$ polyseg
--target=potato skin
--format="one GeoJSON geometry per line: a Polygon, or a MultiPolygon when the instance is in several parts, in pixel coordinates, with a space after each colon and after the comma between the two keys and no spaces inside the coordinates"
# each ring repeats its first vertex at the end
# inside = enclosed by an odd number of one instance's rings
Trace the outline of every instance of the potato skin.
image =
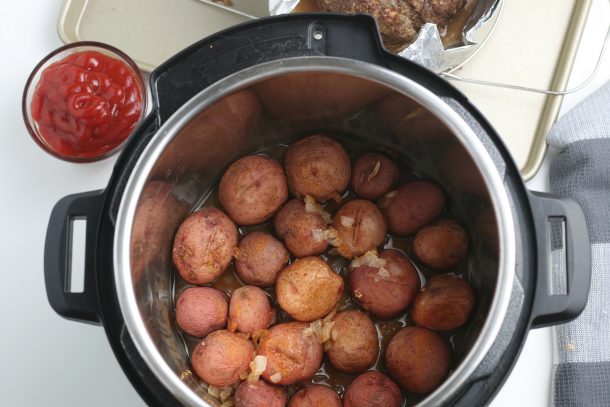
{"type": "Polygon", "coordinates": [[[243,333],[251,334],[260,329],[267,329],[271,323],[274,313],[267,296],[263,290],[254,286],[245,286],[237,289],[232,294],[229,306],[229,314],[228,329],[232,331],[236,330],[243,333]]]}
{"type": "Polygon", "coordinates": [[[250,341],[240,334],[232,333],[226,330],[219,330],[211,333],[204,338],[194,349],[191,360],[194,371],[203,381],[211,385],[222,387],[231,385],[240,381],[240,375],[248,370],[249,364],[253,357],[255,351],[254,346],[250,341]]]}
{"type": "Polygon", "coordinates": [[[450,353],[447,346],[437,334],[427,329],[418,327],[404,327],[392,339],[387,348],[385,356],[385,365],[390,375],[408,392],[416,394],[427,394],[436,388],[446,377],[449,370],[450,353]]]}
{"type": "Polygon", "coordinates": [[[448,274],[446,275],[438,275],[431,278],[422,290],[415,298],[411,313],[412,318],[417,325],[438,331],[446,331],[454,329],[464,324],[467,320],[474,306],[475,299],[470,285],[465,281],[453,275],[448,274]]]}
{"type": "Polygon", "coordinates": [[[326,251],[329,243],[324,239],[316,239],[315,231],[322,232],[328,228],[320,213],[306,212],[305,205],[300,199],[293,199],[284,205],[275,217],[274,222],[274,226],[277,233],[288,249],[295,257],[302,257],[318,255],[326,251]]]}
{"type": "Polygon", "coordinates": [[[337,231],[340,244],[339,243],[338,249],[341,255],[349,259],[360,256],[366,252],[380,246],[384,241],[387,230],[387,224],[381,212],[377,206],[371,202],[365,200],[357,199],[348,202],[339,209],[333,219],[333,226],[337,231]]]}
{"type": "Polygon", "coordinates": [[[323,354],[323,347],[319,342],[316,334],[310,331],[308,323],[294,321],[275,325],[262,337],[257,354],[267,357],[267,366],[261,376],[269,382],[273,383],[272,377],[279,373],[279,378],[274,384],[287,385],[311,379],[321,366],[323,354]]]}
{"type": "Polygon", "coordinates": [[[349,284],[352,296],[370,313],[381,318],[387,319],[395,317],[404,311],[412,302],[419,288],[419,275],[407,257],[397,249],[386,249],[379,252],[379,257],[385,261],[384,268],[388,275],[381,272],[379,268],[364,265],[352,268],[349,278],[349,284]]]}
{"type": "Polygon", "coordinates": [[[356,373],[364,371],[370,367],[376,362],[379,351],[379,344],[377,331],[371,320],[365,313],[355,310],[348,310],[337,314],[333,319],[334,324],[331,331],[331,338],[325,345],[325,349],[331,363],[337,370],[348,373],[356,373]]]}
{"type": "Polygon", "coordinates": [[[238,254],[235,261],[235,265],[236,271],[242,281],[247,284],[263,287],[267,287],[272,286],[275,282],[278,274],[285,266],[288,262],[290,258],[289,254],[283,244],[270,234],[262,232],[253,232],[246,235],[239,244],[238,249],[238,254]]]}
{"type": "Polygon", "coordinates": [[[220,276],[231,262],[234,250],[237,245],[238,236],[236,227],[229,217],[219,210],[214,208],[204,208],[191,214],[180,226],[175,236],[172,255],[175,266],[183,279],[192,284],[207,284],[220,276]]]}
{"type": "Polygon", "coordinates": [[[443,192],[439,187],[432,183],[425,181],[415,181],[403,185],[380,198],[379,205],[387,219],[390,232],[395,235],[400,236],[406,236],[412,234],[425,225],[429,223],[439,216],[445,204],[445,197],[443,192]]]}
{"type": "Polygon", "coordinates": [[[288,198],[288,191],[286,179],[282,166],[272,158],[256,155],[249,155],[239,159],[229,166],[221,178],[218,191],[221,204],[233,221],[240,225],[252,225],[261,223],[271,218],[288,198]]]}
{"type": "Polygon", "coordinates": [[[343,404],[344,407],[377,407],[381,406],[388,407],[399,407],[402,400],[400,388],[387,376],[377,371],[371,371],[358,376],[352,383],[345,394],[343,404]]]}
{"type": "Polygon", "coordinates": [[[354,164],[352,172],[351,184],[354,191],[360,198],[364,199],[373,200],[378,198],[388,192],[395,185],[398,180],[400,175],[399,170],[394,162],[384,155],[376,153],[366,153],[358,158],[354,164]]]}
{"type": "Polygon", "coordinates": [[[306,387],[300,390],[291,397],[288,407],[342,407],[342,403],[337,393],[329,387],[321,385],[314,384],[306,387]]]}
{"type": "Polygon", "coordinates": [[[282,387],[269,384],[263,380],[260,379],[253,383],[246,381],[242,382],[237,388],[234,397],[235,407],[285,407],[287,402],[287,396],[285,391],[282,387]]]}
{"type": "Polygon", "coordinates": [[[283,270],[278,277],[276,287],[276,294],[279,306],[293,318],[299,321],[312,321],[323,317],[332,311],[343,293],[344,285],[343,279],[333,271],[325,261],[318,257],[306,257],[295,261],[283,270]]]}
{"type": "Polygon", "coordinates": [[[296,197],[302,198],[306,195],[310,195],[319,202],[331,199],[339,200],[349,184],[351,173],[351,165],[348,155],[341,145],[329,137],[322,135],[313,135],[302,139],[290,145],[286,151],[284,159],[284,165],[290,190],[296,197]]]}
{"type": "Polygon", "coordinates": [[[225,328],[227,324],[228,308],[228,299],[225,293],[214,288],[208,287],[190,287],[182,292],[176,303],[176,322],[181,329],[188,334],[197,337],[203,337],[216,330],[225,328]]]}
{"type": "Polygon", "coordinates": [[[468,253],[469,244],[467,232],[457,222],[447,219],[442,219],[419,230],[412,241],[412,250],[414,255],[425,265],[433,269],[442,270],[453,268],[459,265],[466,257],[468,253]]]}

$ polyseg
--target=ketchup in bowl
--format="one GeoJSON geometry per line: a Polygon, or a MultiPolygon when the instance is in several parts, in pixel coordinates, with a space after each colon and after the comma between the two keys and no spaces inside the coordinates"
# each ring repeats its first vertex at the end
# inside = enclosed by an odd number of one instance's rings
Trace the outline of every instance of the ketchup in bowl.
{"type": "Polygon", "coordinates": [[[71,51],[53,62],[44,60],[35,70],[30,78],[24,94],[24,113],[27,126],[35,140],[46,150],[57,157],[73,161],[92,161],[109,155],[127,139],[143,115],[145,108],[145,98],[143,81],[135,65],[123,54],[104,45],[102,50],[97,50],[95,46],[78,44],[69,45],[71,51]],[[35,75],[39,77],[33,91],[27,88],[32,88],[35,75]],[[110,56],[108,50],[114,51],[110,56]]]}

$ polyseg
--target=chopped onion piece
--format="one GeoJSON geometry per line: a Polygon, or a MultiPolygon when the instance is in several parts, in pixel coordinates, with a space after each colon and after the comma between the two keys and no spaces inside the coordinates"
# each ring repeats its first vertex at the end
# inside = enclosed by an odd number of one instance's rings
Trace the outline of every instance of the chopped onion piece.
{"type": "Polygon", "coordinates": [[[275,384],[279,383],[282,379],[282,375],[278,372],[270,376],[270,381],[275,384]]]}
{"type": "Polygon", "coordinates": [[[305,195],[304,199],[305,207],[305,211],[309,213],[316,213],[320,215],[323,219],[325,223],[330,224],[332,223],[332,218],[331,214],[324,210],[324,209],[321,205],[317,203],[313,197],[309,195],[305,195]]]}
{"type": "Polygon", "coordinates": [[[381,161],[377,161],[373,170],[369,176],[367,177],[367,181],[370,182],[378,173],[380,169],[381,163],[381,161]]]}
{"type": "Polygon", "coordinates": [[[251,371],[247,378],[248,382],[253,383],[257,381],[262,373],[265,371],[267,363],[267,358],[262,355],[258,355],[251,361],[249,366],[251,371]]]}
{"type": "Polygon", "coordinates": [[[355,219],[345,216],[340,216],[340,221],[342,226],[351,228],[352,227],[353,227],[355,223],[355,219]]]}
{"type": "Polygon", "coordinates": [[[219,399],[220,393],[220,388],[212,385],[209,385],[208,388],[208,394],[213,397],[219,399]]]}

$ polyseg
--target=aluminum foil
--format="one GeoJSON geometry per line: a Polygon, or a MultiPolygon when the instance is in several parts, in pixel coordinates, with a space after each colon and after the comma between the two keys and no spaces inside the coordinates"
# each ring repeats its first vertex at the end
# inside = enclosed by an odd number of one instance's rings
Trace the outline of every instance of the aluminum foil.
{"type": "MultiPolygon", "coordinates": [[[[438,28],[435,24],[427,23],[420,29],[417,39],[402,51],[398,55],[420,64],[436,72],[450,72],[460,67],[470,59],[485,42],[488,37],[492,32],[501,11],[503,0],[477,0],[471,14],[462,31],[462,40],[460,44],[445,48],[441,40],[441,35],[438,28]]],[[[301,0],[269,0],[269,15],[277,15],[291,13],[301,0]]]]}

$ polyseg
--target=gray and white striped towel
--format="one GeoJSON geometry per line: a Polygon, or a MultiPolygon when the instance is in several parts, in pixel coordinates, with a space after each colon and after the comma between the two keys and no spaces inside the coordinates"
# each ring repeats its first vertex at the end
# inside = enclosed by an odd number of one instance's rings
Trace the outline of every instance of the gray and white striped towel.
{"type": "Polygon", "coordinates": [[[553,393],[553,401],[556,406],[610,406],[610,81],[564,116],[552,129],[548,138],[548,144],[562,150],[552,163],[550,177],[552,192],[570,197],[578,202],[584,210],[592,246],[592,277],[588,303],[582,314],[574,321],[554,328],[555,351],[553,393]]]}

